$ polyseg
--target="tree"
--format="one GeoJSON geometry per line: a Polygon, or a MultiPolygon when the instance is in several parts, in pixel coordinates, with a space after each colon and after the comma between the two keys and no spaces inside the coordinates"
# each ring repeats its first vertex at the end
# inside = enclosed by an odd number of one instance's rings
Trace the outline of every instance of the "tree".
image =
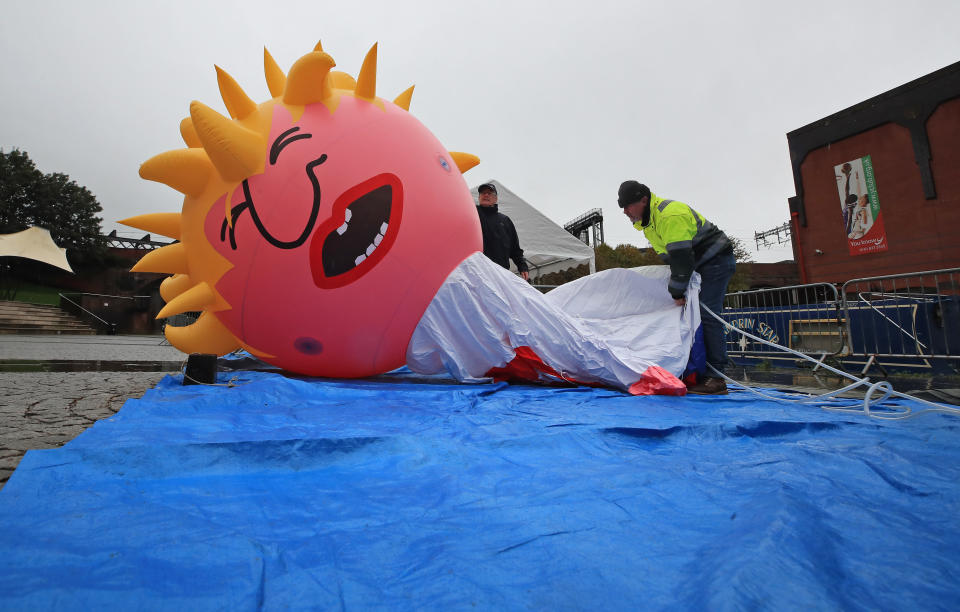
{"type": "Polygon", "coordinates": [[[729,283],[727,291],[730,292],[746,290],[750,288],[751,275],[749,270],[750,266],[744,266],[739,264],[753,263],[752,257],[749,250],[742,240],[731,236],[730,239],[733,245],[734,256],[737,263],[737,268],[729,283]]]}
{"type": "Polygon", "coordinates": [[[614,248],[601,244],[595,248],[596,267],[597,271],[615,268],[629,268],[650,265],[658,265],[664,263],[651,248],[639,248],[631,244],[621,244],[614,248]]]}
{"type": "Polygon", "coordinates": [[[748,248],[740,238],[728,236],[733,246],[734,256],[737,263],[753,263],[752,256],[748,248]]]}
{"type": "Polygon", "coordinates": [[[103,210],[95,197],[88,189],[79,185],[65,174],[59,173],[43,174],[25,152],[14,149],[7,153],[0,149],[0,234],[14,233],[35,225],[49,230],[56,244],[67,249],[72,260],[99,259],[105,251],[105,242],[101,234],[101,218],[95,215],[103,210]]]}
{"type": "MultiPolygon", "coordinates": [[[[630,244],[621,244],[614,248],[603,243],[595,247],[595,260],[596,270],[600,271],[613,268],[629,268],[650,265],[661,265],[664,263],[652,248],[640,248],[630,244]]],[[[589,271],[587,264],[563,271],[544,275],[538,279],[538,284],[547,285],[561,285],[586,275],[589,271]]],[[[739,265],[730,283],[728,291],[737,291],[749,288],[750,278],[748,267],[739,265]]],[[[748,249],[741,240],[735,237],[730,237],[737,263],[752,263],[752,258],[748,249]]]]}

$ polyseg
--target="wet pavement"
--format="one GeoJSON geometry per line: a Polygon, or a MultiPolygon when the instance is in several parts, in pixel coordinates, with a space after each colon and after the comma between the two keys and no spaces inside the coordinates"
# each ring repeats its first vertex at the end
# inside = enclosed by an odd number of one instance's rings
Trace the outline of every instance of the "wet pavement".
{"type": "Polygon", "coordinates": [[[0,488],[6,482],[27,450],[59,447],[74,438],[98,420],[115,414],[127,399],[139,397],[168,374],[180,371],[185,355],[165,342],[162,336],[110,336],[0,335],[0,488]]]}
{"type": "Polygon", "coordinates": [[[15,364],[26,368],[32,363],[36,365],[63,362],[103,362],[104,367],[122,368],[122,364],[163,363],[181,363],[186,356],[168,343],[161,335],[89,335],[0,335],[0,371],[10,371],[15,364]]]}
{"type": "Polygon", "coordinates": [[[166,372],[63,372],[26,372],[22,373],[0,372],[0,487],[6,482],[27,450],[59,447],[74,438],[100,419],[110,417],[118,411],[127,399],[140,396],[163,378],[166,372]]]}

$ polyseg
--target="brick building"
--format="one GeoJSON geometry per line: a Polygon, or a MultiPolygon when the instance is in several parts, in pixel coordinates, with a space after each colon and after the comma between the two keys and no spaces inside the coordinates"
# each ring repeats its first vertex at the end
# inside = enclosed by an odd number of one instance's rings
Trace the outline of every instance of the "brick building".
{"type": "Polygon", "coordinates": [[[789,198],[794,255],[801,282],[840,282],[856,278],[960,267],[960,241],[955,237],[960,220],[960,61],[787,134],[797,196],[789,198]]]}

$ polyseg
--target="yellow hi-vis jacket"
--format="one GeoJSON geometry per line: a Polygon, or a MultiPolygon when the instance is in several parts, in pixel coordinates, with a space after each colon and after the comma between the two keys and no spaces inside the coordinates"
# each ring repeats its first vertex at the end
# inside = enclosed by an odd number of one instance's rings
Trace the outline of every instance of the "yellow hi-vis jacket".
{"type": "Polygon", "coordinates": [[[668,289],[672,297],[678,299],[684,296],[693,271],[719,253],[732,248],[732,244],[722,231],[685,203],[661,198],[651,193],[647,214],[643,220],[633,223],[636,230],[642,231],[660,258],[670,265],[671,273],[668,289]]]}

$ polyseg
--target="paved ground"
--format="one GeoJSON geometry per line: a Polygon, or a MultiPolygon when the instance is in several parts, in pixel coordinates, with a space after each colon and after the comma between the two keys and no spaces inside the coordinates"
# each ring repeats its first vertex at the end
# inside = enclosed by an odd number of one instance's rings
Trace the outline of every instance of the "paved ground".
{"type": "Polygon", "coordinates": [[[6,482],[27,450],[59,447],[75,437],[98,420],[115,414],[129,398],[139,397],[168,373],[177,371],[186,356],[164,342],[162,336],[102,336],[0,335],[0,371],[0,388],[0,488],[6,482]],[[73,369],[86,371],[21,371],[26,370],[73,369]]]}
{"type": "Polygon", "coordinates": [[[0,335],[0,361],[9,360],[41,360],[48,361],[75,360],[92,361],[99,360],[140,362],[183,361],[185,355],[167,343],[162,335],[149,335],[112,336],[104,335],[0,335]]]}
{"type": "Polygon", "coordinates": [[[59,447],[78,435],[98,420],[114,415],[128,398],[140,396],[165,376],[165,372],[26,372],[20,373],[0,372],[0,481],[1,488],[6,482],[27,450],[59,447]]]}

